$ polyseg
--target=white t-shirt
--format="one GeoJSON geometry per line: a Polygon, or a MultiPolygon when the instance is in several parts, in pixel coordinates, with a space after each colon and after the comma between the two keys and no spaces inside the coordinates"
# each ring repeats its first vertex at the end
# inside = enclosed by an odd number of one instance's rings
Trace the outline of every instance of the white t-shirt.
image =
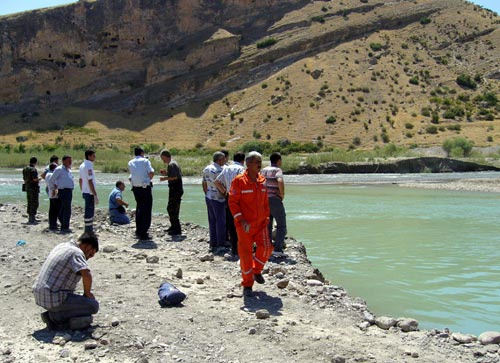
{"type": "Polygon", "coordinates": [[[89,182],[90,180],[93,184],[95,189],[96,187],[94,173],[93,164],[94,163],[89,160],[84,160],[82,164],[80,165],[79,170],[80,174],[80,178],[82,181],[82,193],[93,194],[89,186],[89,182]]]}

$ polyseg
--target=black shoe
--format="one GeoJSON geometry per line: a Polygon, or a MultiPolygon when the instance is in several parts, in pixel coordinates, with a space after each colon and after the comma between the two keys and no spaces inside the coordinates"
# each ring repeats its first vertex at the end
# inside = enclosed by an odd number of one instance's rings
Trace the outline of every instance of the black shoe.
{"type": "Polygon", "coordinates": [[[72,230],[68,228],[69,229],[61,229],[60,233],[63,234],[70,234],[74,232],[72,230]]]}
{"type": "Polygon", "coordinates": [[[151,240],[152,238],[149,234],[145,234],[143,235],[139,235],[138,238],[140,240],[151,240]]]}
{"type": "Polygon", "coordinates": [[[173,229],[171,230],[167,230],[167,234],[172,235],[181,235],[182,233],[182,231],[180,230],[173,229]]]}
{"type": "Polygon", "coordinates": [[[253,295],[252,287],[244,287],[243,290],[243,296],[246,297],[252,297],[253,295]]]}
{"type": "Polygon", "coordinates": [[[46,311],[40,315],[42,320],[46,325],[48,330],[63,330],[67,328],[68,327],[64,324],[61,324],[57,323],[50,319],[49,313],[50,312],[46,311]]]}
{"type": "Polygon", "coordinates": [[[260,284],[264,284],[265,282],[265,280],[263,276],[261,275],[263,274],[254,274],[254,278],[255,282],[259,283],[260,284]]]}

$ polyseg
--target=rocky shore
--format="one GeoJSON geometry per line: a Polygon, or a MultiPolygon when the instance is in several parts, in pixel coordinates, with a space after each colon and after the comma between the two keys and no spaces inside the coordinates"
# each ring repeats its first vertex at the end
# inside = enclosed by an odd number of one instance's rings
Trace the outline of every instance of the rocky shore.
{"type": "Polygon", "coordinates": [[[90,262],[94,278],[94,294],[100,302],[100,309],[91,328],[83,331],[48,331],[40,319],[41,309],[34,304],[31,286],[47,254],[56,244],[78,236],[83,226],[82,209],[75,209],[72,226],[76,234],[69,236],[46,232],[47,216],[43,214],[39,225],[27,225],[24,205],[0,205],[0,224],[3,237],[0,241],[0,273],[2,280],[2,313],[0,317],[0,362],[296,362],[500,362],[500,333],[482,334],[479,338],[458,332],[418,330],[418,321],[408,318],[374,317],[362,299],[350,297],[342,287],[326,280],[307,258],[305,247],[294,239],[287,239],[287,260],[270,260],[264,273],[266,284],[254,286],[255,297],[243,299],[241,292],[238,263],[208,254],[208,230],[192,223],[183,223],[184,235],[172,238],[165,233],[169,225],[167,216],[154,216],[151,242],[139,242],[133,238],[134,226],[111,226],[102,211],[98,211],[96,222],[101,250],[90,262]],[[162,308],[158,305],[157,289],[163,281],[170,281],[189,296],[180,307],[162,308]]]}
{"type": "Polygon", "coordinates": [[[460,179],[452,181],[446,182],[440,182],[424,183],[420,182],[416,183],[404,183],[398,185],[404,187],[416,188],[433,189],[455,190],[458,191],[474,191],[481,192],[500,193],[500,178],[492,178],[490,179],[483,179],[479,180],[475,179],[460,179]]]}

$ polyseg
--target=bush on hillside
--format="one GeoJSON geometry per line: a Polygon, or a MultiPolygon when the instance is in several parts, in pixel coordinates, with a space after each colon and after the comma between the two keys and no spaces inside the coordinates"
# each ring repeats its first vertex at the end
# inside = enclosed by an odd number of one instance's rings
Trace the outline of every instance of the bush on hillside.
{"type": "Polygon", "coordinates": [[[456,82],[459,85],[466,88],[475,89],[477,88],[477,83],[472,79],[470,75],[462,74],[457,77],[456,82]]]}
{"type": "Polygon", "coordinates": [[[270,46],[275,44],[277,41],[276,39],[271,37],[272,38],[267,38],[264,40],[256,43],[257,48],[262,48],[270,46]]]}

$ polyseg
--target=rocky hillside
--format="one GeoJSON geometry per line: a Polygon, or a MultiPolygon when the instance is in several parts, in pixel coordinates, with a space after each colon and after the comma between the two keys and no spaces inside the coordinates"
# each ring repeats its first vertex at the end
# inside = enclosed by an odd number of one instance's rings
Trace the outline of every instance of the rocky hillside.
{"type": "Polygon", "coordinates": [[[0,18],[0,77],[3,86],[0,92],[0,142],[13,144],[22,139],[28,144],[64,142],[124,146],[139,142],[162,143],[181,148],[224,145],[230,148],[251,140],[274,142],[281,139],[347,147],[370,148],[390,142],[403,145],[439,145],[446,139],[459,135],[472,139],[478,147],[492,145],[500,136],[500,109],[498,98],[500,87],[500,19],[496,14],[461,0],[378,1],[374,0],[312,1],[247,1],[129,0],[123,1],[97,0],[0,18]]]}

